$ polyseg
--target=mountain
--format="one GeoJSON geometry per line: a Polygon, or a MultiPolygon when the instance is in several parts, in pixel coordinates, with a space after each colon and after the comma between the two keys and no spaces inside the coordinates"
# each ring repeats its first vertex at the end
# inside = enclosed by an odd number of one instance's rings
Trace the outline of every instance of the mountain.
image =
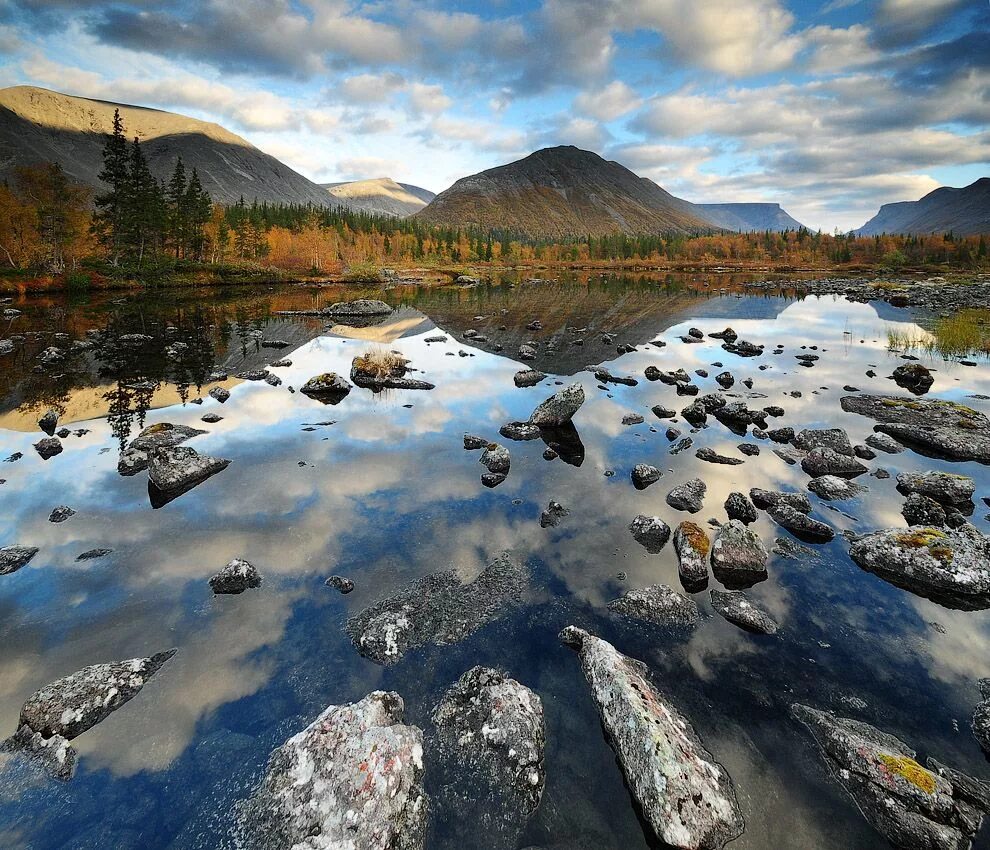
{"type": "Polygon", "coordinates": [[[160,110],[70,96],[36,87],[20,86],[0,89],[0,180],[10,177],[17,166],[56,160],[73,179],[98,189],[105,133],[111,133],[114,110],[119,108],[128,137],[139,137],[153,174],[163,180],[170,176],[178,156],[182,156],[188,174],[195,166],[205,188],[216,202],[235,203],[242,195],[247,202],[258,201],[328,205],[327,191],[219,125],[160,110]]]}
{"type": "Polygon", "coordinates": [[[754,232],[765,231],[780,232],[800,229],[803,225],[792,217],[776,203],[721,203],[717,204],[700,204],[694,205],[698,215],[711,222],[713,226],[740,232],[754,232]]]}
{"type": "Polygon", "coordinates": [[[451,226],[474,225],[484,228],[497,228],[538,238],[552,238],[620,233],[674,232],[683,233],[711,230],[710,223],[693,212],[690,207],[650,181],[642,179],[618,163],[605,160],[596,154],[569,145],[539,150],[521,160],[460,179],[415,216],[428,223],[451,226]]]}
{"type": "Polygon", "coordinates": [[[860,235],[893,234],[911,234],[920,235],[952,231],[955,235],[972,235],[990,232],[990,177],[984,177],[963,188],[943,187],[935,190],[916,201],[892,203],[883,205],[877,214],[855,233],[860,235]]]}
{"type": "Polygon", "coordinates": [[[414,214],[422,209],[436,197],[434,192],[407,184],[401,184],[387,177],[350,182],[321,184],[333,197],[332,201],[352,210],[391,216],[402,217],[414,214]]]}

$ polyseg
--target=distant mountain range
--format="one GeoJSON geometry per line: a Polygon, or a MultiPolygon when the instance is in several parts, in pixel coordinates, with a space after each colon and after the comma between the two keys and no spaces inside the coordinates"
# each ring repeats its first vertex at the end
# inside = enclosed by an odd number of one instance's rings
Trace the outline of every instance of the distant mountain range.
{"type": "Polygon", "coordinates": [[[188,174],[195,166],[205,188],[215,201],[232,205],[242,196],[248,201],[327,204],[326,190],[219,125],[160,110],[75,97],[35,87],[21,86],[0,89],[0,180],[11,177],[16,166],[55,160],[73,179],[98,189],[105,135],[111,132],[114,110],[119,108],[128,138],[139,137],[154,176],[168,180],[178,156],[182,157],[188,174]]]}
{"type": "Polygon", "coordinates": [[[935,190],[918,200],[886,204],[881,207],[878,213],[855,233],[862,235],[893,234],[906,234],[921,235],[951,231],[957,235],[973,235],[990,232],[990,177],[984,177],[963,188],[944,187],[935,190]]]}
{"type": "Polygon", "coordinates": [[[399,183],[389,178],[386,177],[349,182],[322,184],[333,198],[332,202],[352,210],[390,216],[403,217],[411,215],[422,209],[436,197],[434,192],[408,184],[399,183]]]}
{"type": "Polygon", "coordinates": [[[742,232],[763,231],[781,232],[800,229],[803,225],[791,216],[776,203],[723,203],[719,204],[696,204],[699,214],[716,226],[729,230],[742,232]]]}

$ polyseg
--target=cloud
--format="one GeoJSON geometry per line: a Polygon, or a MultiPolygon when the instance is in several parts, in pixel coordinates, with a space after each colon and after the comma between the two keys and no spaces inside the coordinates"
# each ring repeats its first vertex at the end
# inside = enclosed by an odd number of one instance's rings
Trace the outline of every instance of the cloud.
{"type": "Polygon", "coordinates": [[[876,37],[879,43],[888,46],[895,46],[914,41],[937,25],[944,22],[953,12],[966,5],[974,5],[971,0],[882,0],[875,16],[876,37]]]}
{"type": "Polygon", "coordinates": [[[400,163],[393,160],[370,156],[368,157],[356,157],[344,159],[337,162],[337,171],[348,179],[353,180],[379,176],[384,176],[396,173],[400,170],[400,163]]]}
{"type": "Polygon", "coordinates": [[[582,92],[575,98],[574,105],[575,109],[585,115],[600,121],[611,121],[637,108],[642,102],[637,93],[627,84],[619,79],[600,89],[582,92]]]}

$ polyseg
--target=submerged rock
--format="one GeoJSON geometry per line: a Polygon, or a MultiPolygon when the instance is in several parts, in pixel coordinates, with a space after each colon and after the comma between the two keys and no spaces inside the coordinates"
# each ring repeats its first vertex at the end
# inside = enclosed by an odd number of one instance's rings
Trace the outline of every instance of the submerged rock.
{"type": "Polygon", "coordinates": [[[769,555],[758,534],[745,526],[737,520],[731,520],[720,526],[716,534],[711,553],[712,568],[717,578],[728,587],[736,588],[750,586],[766,578],[769,555]]]}
{"type": "Polygon", "coordinates": [[[758,488],[751,488],[749,495],[756,507],[766,510],[780,503],[784,503],[790,505],[802,513],[811,513],[812,506],[807,496],[802,493],[793,493],[777,491],[769,491],[758,488]]]}
{"type": "Polygon", "coordinates": [[[67,520],[76,514],[75,510],[68,506],[62,505],[53,509],[49,517],[49,522],[58,524],[67,520]]]}
{"type": "Polygon", "coordinates": [[[608,610],[636,619],[662,626],[696,626],[700,619],[698,607],[694,600],[677,592],[666,584],[657,584],[646,588],[629,590],[623,596],[608,603],[608,610]]]}
{"type": "Polygon", "coordinates": [[[513,379],[516,386],[521,388],[534,386],[546,379],[546,375],[540,371],[533,369],[525,369],[516,372],[513,379]]]}
{"type": "Polygon", "coordinates": [[[200,454],[190,447],[180,445],[155,451],[150,457],[148,464],[149,481],[157,491],[153,498],[163,498],[166,502],[181,495],[224,469],[230,464],[229,460],[200,454]]]}
{"type": "Polygon", "coordinates": [[[848,455],[840,453],[828,447],[816,447],[800,460],[801,466],[804,471],[815,478],[828,475],[838,476],[851,478],[867,472],[867,468],[851,453],[848,455]]]}
{"type": "Polygon", "coordinates": [[[976,804],[966,783],[955,784],[946,776],[935,773],[921,766],[915,759],[916,753],[900,740],[865,723],[841,717],[800,704],[791,705],[792,714],[808,728],[818,744],[834,778],[840,782],[867,820],[893,845],[908,850],[966,850],[979,827],[985,805],[976,804]]]}
{"type": "Polygon", "coordinates": [[[928,497],[945,506],[971,506],[975,488],[975,482],[971,477],[936,471],[929,471],[917,473],[901,473],[897,475],[897,489],[904,494],[917,493],[928,497]]]}
{"type": "Polygon", "coordinates": [[[837,500],[845,500],[857,497],[857,496],[869,489],[865,487],[847,479],[832,475],[826,475],[811,480],[808,484],[808,489],[824,500],[828,501],[837,500]]]}
{"type": "Polygon", "coordinates": [[[807,542],[827,542],[833,539],[835,535],[834,530],[826,524],[809,516],[786,502],[781,501],[767,509],[767,513],[778,525],[789,530],[799,538],[807,542]]]}
{"type": "Polygon", "coordinates": [[[510,468],[511,458],[509,451],[503,446],[493,443],[487,445],[479,461],[483,465],[493,474],[507,474],[510,468]]]}
{"type": "Polygon", "coordinates": [[[771,635],[775,634],[778,629],[776,622],[763,610],[750,601],[744,593],[736,591],[725,592],[714,589],[710,592],[714,610],[725,619],[745,630],[756,633],[771,635]]]}
{"type": "Polygon", "coordinates": [[[649,464],[645,464],[641,463],[634,466],[631,475],[632,482],[637,490],[641,490],[645,489],[658,480],[662,476],[662,472],[656,467],[649,464]]]}
{"type": "Polygon", "coordinates": [[[689,592],[696,592],[705,588],[708,582],[708,557],[711,546],[707,533],[698,525],[689,521],[682,521],[674,532],[673,543],[679,564],[678,569],[681,582],[689,592]]]}
{"type": "Polygon", "coordinates": [[[397,693],[376,691],[353,704],[328,706],[313,723],[280,746],[270,757],[263,779],[250,798],[237,806],[236,844],[246,850],[330,850],[334,848],[361,850],[424,850],[428,804],[421,786],[423,770],[423,735],[419,728],[403,724],[403,702],[397,693]]]}
{"type": "Polygon", "coordinates": [[[322,401],[327,401],[332,404],[336,404],[350,393],[352,386],[346,379],[334,372],[328,372],[312,377],[299,389],[302,393],[322,401]]]}
{"type": "Polygon", "coordinates": [[[0,548],[0,576],[14,573],[29,563],[38,552],[38,548],[16,545],[0,548]]]}
{"type": "Polygon", "coordinates": [[[657,554],[663,549],[670,537],[670,527],[659,517],[655,516],[637,515],[628,526],[635,540],[652,554],[657,554]]]}
{"type": "Polygon", "coordinates": [[[955,402],[869,395],[856,395],[841,398],[842,410],[867,416],[881,423],[875,430],[893,437],[900,442],[926,454],[958,460],[975,460],[990,463],[990,420],[983,414],[955,402]]]}
{"type": "Polygon", "coordinates": [[[585,400],[584,390],[580,384],[573,384],[566,387],[541,403],[534,411],[529,420],[531,424],[542,427],[546,426],[553,427],[563,426],[569,422],[585,400]]]}
{"type": "Polygon", "coordinates": [[[463,583],[453,569],[424,576],[397,593],[364,610],[347,622],[346,630],[354,646],[362,655],[379,664],[388,665],[395,663],[409,650],[430,644],[441,645],[453,644],[463,640],[479,628],[505,614],[510,607],[518,602],[527,579],[527,571],[504,552],[495,559],[471,582],[463,583]]]}
{"type": "Polygon", "coordinates": [[[569,515],[570,511],[559,503],[555,501],[551,500],[546,508],[541,514],[539,522],[542,528],[554,527],[558,526],[563,518],[569,515]]]}
{"type": "Polygon", "coordinates": [[[902,508],[902,514],[909,526],[927,526],[944,527],[946,523],[946,511],[940,504],[929,497],[918,493],[912,493],[907,498],[902,508]]]}
{"type": "Polygon", "coordinates": [[[695,850],[719,848],[743,833],[744,824],[730,776],[703,746],[689,721],[649,681],[646,666],[619,653],[611,644],[571,625],[561,633],[561,640],[576,650],[604,726],[628,784],[647,821],[661,840],[674,847],[695,850]]]}
{"type": "Polygon", "coordinates": [[[449,836],[451,847],[515,850],[526,821],[539,805],[545,782],[544,764],[545,726],[542,701],[536,693],[500,671],[478,666],[466,672],[444,695],[433,711],[432,717],[437,733],[434,746],[436,757],[430,768],[438,795],[438,809],[450,813],[449,836]]]}
{"type": "Polygon", "coordinates": [[[707,491],[707,486],[700,478],[695,478],[675,487],[667,494],[666,499],[667,504],[676,509],[696,513],[702,509],[705,495],[707,491]]]}
{"type": "Polygon", "coordinates": [[[984,752],[990,755],[990,679],[985,678],[980,680],[978,684],[982,700],[975,708],[972,720],[972,731],[984,752]]]}
{"type": "Polygon", "coordinates": [[[219,572],[209,579],[209,584],[215,594],[239,594],[250,588],[261,587],[262,579],[256,568],[244,559],[236,558],[231,561],[219,572]]]}
{"type": "Polygon", "coordinates": [[[918,526],[905,529],[886,529],[857,538],[851,543],[850,556],[859,566],[897,585],[948,607],[970,610],[990,609],[990,540],[972,525],[967,523],[955,530],[918,526]]]}
{"type": "Polygon", "coordinates": [[[935,381],[929,369],[918,363],[910,363],[898,366],[894,371],[891,377],[899,386],[917,395],[922,395],[928,392],[935,381]]]}
{"type": "Polygon", "coordinates": [[[747,496],[742,493],[736,492],[732,492],[727,498],[724,504],[725,510],[729,519],[734,519],[738,520],[744,524],[748,525],[757,520],[758,516],[756,508],[747,496]]]}

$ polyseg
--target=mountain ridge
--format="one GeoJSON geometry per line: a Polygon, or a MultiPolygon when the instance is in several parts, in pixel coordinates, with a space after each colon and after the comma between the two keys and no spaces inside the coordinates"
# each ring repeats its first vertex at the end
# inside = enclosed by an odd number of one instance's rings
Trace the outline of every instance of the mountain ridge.
{"type": "Polygon", "coordinates": [[[854,232],[858,235],[900,234],[911,235],[924,235],[951,231],[960,236],[990,233],[990,177],[983,177],[964,187],[939,187],[916,201],[903,201],[882,205],[876,215],[854,232]]]}
{"type": "Polygon", "coordinates": [[[348,209],[381,215],[403,217],[413,214],[423,208],[436,197],[435,193],[417,186],[401,183],[387,177],[382,177],[353,181],[321,184],[334,199],[333,203],[338,203],[348,209]]]}

